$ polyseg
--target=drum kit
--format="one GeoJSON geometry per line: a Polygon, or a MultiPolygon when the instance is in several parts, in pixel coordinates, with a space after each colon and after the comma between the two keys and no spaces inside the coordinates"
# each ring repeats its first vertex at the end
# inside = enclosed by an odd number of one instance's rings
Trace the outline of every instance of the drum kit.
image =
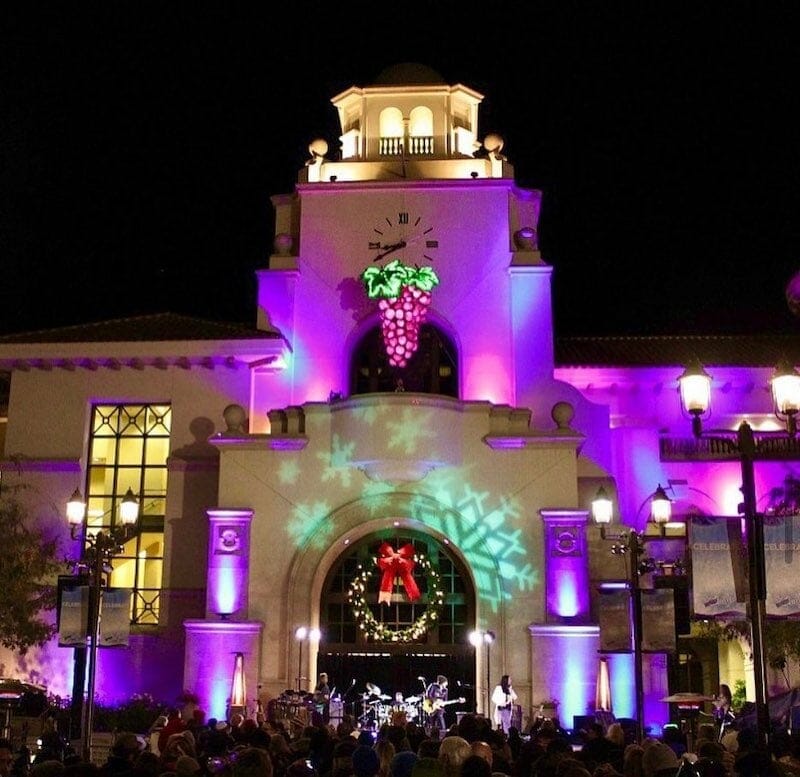
{"type": "Polygon", "coordinates": [[[359,718],[359,723],[362,728],[377,728],[386,723],[391,723],[394,713],[404,712],[407,720],[414,720],[419,714],[419,706],[423,699],[418,696],[403,697],[398,693],[393,702],[391,696],[382,692],[381,688],[369,681],[366,685],[367,692],[362,695],[362,713],[359,718]]]}

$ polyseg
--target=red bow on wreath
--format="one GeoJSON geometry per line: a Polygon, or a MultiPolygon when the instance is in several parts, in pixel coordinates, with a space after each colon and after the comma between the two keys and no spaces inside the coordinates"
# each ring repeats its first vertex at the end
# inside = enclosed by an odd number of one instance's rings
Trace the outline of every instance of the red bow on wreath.
{"type": "Polygon", "coordinates": [[[408,600],[412,602],[420,598],[420,591],[413,577],[412,572],[415,565],[413,546],[409,543],[395,551],[389,543],[385,542],[378,549],[379,556],[376,560],[377,566],[383,571],[378,598],[378,603],[390,603],[395,578],[400,578],[406,590],[408,600]]]}

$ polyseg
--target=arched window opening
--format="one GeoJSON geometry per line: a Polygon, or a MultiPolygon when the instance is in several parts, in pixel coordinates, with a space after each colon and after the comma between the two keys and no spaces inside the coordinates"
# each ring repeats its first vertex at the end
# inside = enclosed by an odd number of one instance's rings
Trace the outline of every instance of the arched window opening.
{"type": "Polygon", "coordinates": [[[459,397],[458,364],[456,349],[451,339],[435,325],[427,323],[421,326],[418,349],[404,368],[390,366],[384,346],[380,325],[370,329],[359,342],[353,354],[351,374],[351,395],[370,393],[404,391],[459,397]]]}
{"type": "Polygon", "coordinates": [[[407,651],[411,644],[459,651],[468,650],[468,634],[474,619],[474,602],[465,572],[457,559],[441,544],[433,538],[419,533],[391,531],[372,535],[360,542],[332,568],[325,585],[321,610],[321,625],[324,643],[319,650],[378,649],[382,651],[394,647],[407,651]],[[420,592],[420,599],[411,602],[401,581],[395,579],[390,603],[378,604],[378,596],[382,575],[376,564],[379,546],[387,541],[395,550],[409,543],[429,561],[439,574],[439,584],[444,592],[444,604],[436,625],[412,643],[393,645],[391,640],[377,640],[367,636],[360,627],[348,597],[351,584],[357,575],[359,567],[372,572],[367,583],[366,599],[376,620],[394,630],[406,628],[422,616],[429,604],[429,579],[421,565],[414,569],[413,576],[420,592]]]}
{"type": "Polygon", "coordinates": [[[402,112],[398,108],[390,107],[384,109],[381,113],[379,118],[380,152],[381,156],[398,156],[404,154],[404,129],[402,112]]]}
{"type": "Polygon", "coordinates": [[[318,670],[327,672],[340,687],[343,711],[356,716],[363,727],[375,727],[389,717],[378,715],[374,700],[375,686],[393,695],[400,691],[408,705],[409,720],[423,721],[422,702],[426,685],[441,673],[453,679],[451,697],[464,698],[446,709],[446,720],[451,724],[457,712],[475,708],[475,654],[467,636],[475,624],[475,594],[466,570],[446,546],[426,534],[409,530],[387,529],[364,538],[338,559],[326,578],[320,604],[320,626],[322,634],[318,656],[318,670]],[[426,611],[428,593],[427,576],[422,569],[414,577],[422,597],[412,603],[407,600],[404,587],[395,582],[390,603],[381,605],[377,602],[381,576],[375,560],[382,542],[388,542],[395,550],[409,543],[430,562],[439,574],[438,587],[444,594],[444,604],[435,625],[414,641],[402,643],[369,639],[359,627],[347,593],[360,568],[374,570],[367,585],[366,597],[374,616],[392,628],[406,628],[426,611]]]}
{"type": "Polygon", "coordinates": [[[379,127],[381,137],[403,137],[403,118],[402,113],[398,108],[390,107],[383,110],[380,115],[380,120],[379,127]]]}
{"type": "Polygon", "coordinates": [[[409,150],[412,155],[428,155],[433,154],[434,149],[433,140],[434,133],[433,126],[433,113],[430,108],[423,106],[418,106],[411,111],[409,119],[409,150]]]}
{"type": "Polygon", "coordinates": [[[409,134],[416,137],[429,136],[433,136],[433,113],[430,108],[423,106],[418,106],[413,109],[410,114],[409,127],[409,134]]]}

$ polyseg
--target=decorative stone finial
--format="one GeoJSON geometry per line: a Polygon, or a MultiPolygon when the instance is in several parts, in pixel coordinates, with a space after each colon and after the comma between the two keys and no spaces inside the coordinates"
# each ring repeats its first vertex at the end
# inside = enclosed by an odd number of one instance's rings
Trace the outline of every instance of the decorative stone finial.
{"type": "Polygon", "coordinates": [[[324,160],[324,158],[328,151],[328,144],[324,139],[318,138],[310,142],[308,149],[311,156],[311,159],[307,161],[306,165],[311,165],[324,160]]]}
{"type": "Polygon", "coordinates": [[[501,154],[504,143],[503,139],[499,134],[491,133],[484,138],[483,144],[484,148],[492,158],[505,161],[506,157],[501,154]]]}
{"type": "Polygon", "coordinates": [[[234,435],[247,433],[246,424],[247,419],[245,410],[239,404],[230,404],[223,410],[223,416],[226,426],[225,434],[234,435]]]}
{"type": "Polygon", "coordinates": [[[574,417],[574,409],[572,405],[565,401],[559,401],[553,405],[551,412],[551,416],[559,431],[571,431],[570,425],[574,417]]]}

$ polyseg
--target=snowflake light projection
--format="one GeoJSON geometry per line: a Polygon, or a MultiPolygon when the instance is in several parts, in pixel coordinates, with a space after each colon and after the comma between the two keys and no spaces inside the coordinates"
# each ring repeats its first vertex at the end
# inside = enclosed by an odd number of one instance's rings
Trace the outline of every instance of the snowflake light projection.
{"type": "Polygon", "coordinates": [[[384,344],[391,366],[406,367],[409,358],[417,351],[420,328],[426,317],[431,300],[431,291],[440,281],[431,267],[409,267],[398,260],[394,260],[383,267],[370,266],[360,275],[370,299],[378,299],[384,344]]]}

